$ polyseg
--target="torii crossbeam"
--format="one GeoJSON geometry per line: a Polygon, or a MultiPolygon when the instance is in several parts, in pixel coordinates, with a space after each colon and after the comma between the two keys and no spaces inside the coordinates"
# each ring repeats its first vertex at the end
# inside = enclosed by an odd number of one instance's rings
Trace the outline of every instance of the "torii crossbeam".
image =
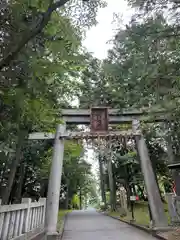
{"type": "MultiPolygon", "coordinates": [[[[143,121],[152,122],[150,121],[156,122],[160,122],[164,121],[167,117],[165,113],[165,110],[161,109],[158,111],[150,111],[149,109],[145,110],[123,110],[107,108],[108,114],[109,119],[108,119],[110,124],[130,123],[131,123],[133,119],[138,119],[139,121],[143,121]],[[153,114],[153,119],[149,116],[153,114]]],[[[91,110],[92,109],[63,109],[60,115],[64,119],[67,124],[90,124],[91,110]]]]}

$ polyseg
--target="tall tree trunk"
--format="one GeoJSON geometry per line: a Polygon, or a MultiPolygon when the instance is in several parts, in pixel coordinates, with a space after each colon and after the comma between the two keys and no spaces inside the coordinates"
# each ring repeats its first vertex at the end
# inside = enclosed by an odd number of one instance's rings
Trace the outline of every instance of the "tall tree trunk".
{"type": "Polygon", "coordinates": [[[114,186],[114,182],[112,170],[112,162],[110,157],[108,160],[107,158],[107,165],[108,173],[109,181],[110,193],[110,197],[111,211],[115,211],[116,209],[116,204],[115,200],[116,202],[115,195],[114,186]]]}
{"type": "Polygon", "coordinates": [[[20,163],[21,157],[21,152],[25,139],[27,135],[27,132],[24,130],[19,130],[18,139],[16,149],[15,159],[12,162],[10,167],[10,171],[7,183],[7,186],[5,190],[4,191],[2,198],[2,203],[4,204],[8,204],[9,199],[10,195],[14,180],[18,165],[20,163]]]}
{"type": "Polygon", "coordinates": [[[41,186],[40,195],[41,197],[46,198],[47,197],[48,185],[48,179],[43,179],[41,182],[41,186]]]}
{"type": "Polygon", "coordinates": [[[69,187],[67,183],[67,190],[66,197],[65,208],[68,209],[69,203],[69,187]]]}
{"type": "Polygon", "coordinates": [[[131,191],[128,179],[126,179],[125,182],[125,187],[127,195],[127,205],[129,209],[131,206],[130,198],[131,194],[131,191]]]}
{"type": "Polygon", "coordinates": [[[10,153],[8,152],[6,157],[4,161],[5,162],[2,168],[2,170],[0,174],[0,182],[1,184],[4,177],[4,173],[6,172],[8,161],[10,157],[10,153]]]}
{"type": "Polygon", "coordinates": [[[135,196],[136,194],[136,190],[134,182],[132,185],[133,193],[135,196]]]}
{"type": "Polygon", "coordinates": [[[82,210],[82,195],[81,186],[80,189],[79,195],[80,205],[80,210],[82,210]]]}
{"type": "Polygon", "coordinates": [[[105,210],[107,207],[106,197],[105,188],[105,181],[103,171],[103,166],[101,157],[99,155],[99,164],[100,178],[100,182],[101,194],[102,202],[103,202],[105,206],[105,210]]]}
{"type": "Polygon", "coordinates": [[[84,199],[85,205],[85,209],[87,209],[88,205],[87,198],[87,194],[85,194],[85,201],[84,199]]]}
{"type": "Polygon", "coordinates": [[[127,194],[127,205],[129,209],[131,206],[130,198],[131,194],[131,192],[129,180],[129,175],[128,166],[126,165],[124,166],[125,174],[125,187],[127,194]]]}
{"type": "Polygon", "coordinates": [[[17,182],[14,181],[11,189],[10,195],[8,200],[8,204],[12,204],[16,203],[16,199],[15,198],[16,192],[18,188],[18,186],[17,182]]]}
{"type": "MultiPolygon", "coordinates": [[[[167,147],[168,163],[171,164],[176,163],[176,158],[173,151],[172,142],[172,138],[170,134],[171,133],[169,133],[166,138],[167,143],[167,147]]],[[[180,182],[179,169],[173,169],[172,172],[172,177],[176,187],[176,193],[179,197],[180,195],[180,188],[178,187],[180,184],[180,182]]],[[[168,127],[168,130],[171,129],[171,123],[169,123],[165,125],[168,127]]]]}
{"type": "Polygon", "coordinates": [[[23,184],[24,186],[25,174],[26,170],[24,165],[24,161],[22,164],[21,162],[19,173],[20,176],[19,177],[18,185],[16,195],[16,200],[19,204],[21,202],[22,194],[23,184]]]}

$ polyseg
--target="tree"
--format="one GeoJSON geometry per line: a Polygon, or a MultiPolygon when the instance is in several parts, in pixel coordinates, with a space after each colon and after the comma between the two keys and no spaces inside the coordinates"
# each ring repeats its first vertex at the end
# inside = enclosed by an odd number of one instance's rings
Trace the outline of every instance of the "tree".
{"type": "MultiPolygon", "coordinates": [[[[19,53],[12,63],[1,71],[1,78],[0,87],[1,91],[0,98],[1,109],[0,113],[1,117],[1,144],[7,146],[15,151],[15,157],[8,154],[9,157],[6,165],[10,170],[9,177],[3,195],[3,203],[7,203],[9,199],[15,177],[19,164],[23,158],[23,150],[24,146],[27,142],[28,134],[34,131],[55,131],[54,126],[60,122],[58,114],[62,105],[67,103],[74,96],[71,96],[76,89],[76,84],[74,80],[82,67],[83,59],[79,51],[81,44],[81,36],[80,31],[83,29],[74,25],[75,16],[70,15],[71,12],[69,8],[68,12],[53,12],[51,15],[51,20],[44,30],[39,32],[37,37],[31,39],[19,53]]],[[[1,12],[2,17],[0,25],[2,37],[0,43],[3,50],[2,61],[5,61],[3,57],[11,53],[11,48],[18,47],[21,40],[24,41],[21,33],[28,35],[27,31],[31,31],[31,25],[38,23],[38,17],[45,15],[47,3],[41,3],[37,1],[28,2],[10,1],[1,12]],[[15,45],[13,41],[18,42],[15,45]]],[[[94,14],[91,19],[88,19],[87,24],[92,23],[95,16],[94,14]]],[[[83,18],[86,19],[86,13],[83,18]]],[[[99,6],[95,4],[95,8],[99,6]]]]}
{"type": "MultiPolygon", "coordinates": [[[[5,21],[7,29],[10,23],[15,27],[15,22],[17,19],[21,21],[21,31],[16,32],[19,34],[12,33],[16,36],[16,43],[13,38],[13,40],[10,46],[8,46],[8,51],[4,51],[4,53],[1,57],[0,66],[0,70],[3,70],[4,67],[8,67],[12,60],[14,60],[19,52],[23,49],[26,44],[35,37],[42,32],[51,20],[52,15],[58,10],[63,7],[67,3],[69,3],[67,9],[68,7],[71,11],[73,7],[77,11],[82,13],[80,16],[76,15],[76,12],[74,13],[73,18],[80,17],[80,23],[85,26],[89,26],[89,24],[93,24],[96,16],[97,8],[104,5],[104,3],[100,1],[83,1],[83,4],[79,4],[79,1],[75,2],[75,4],[71,4],[69,0],[63,0],[55,1],[51,0],[43,2],[38,0],[33,1],[14,1],[6,2],[6,6],[2,10],[1,15],[4,15],[4,11],[9,13],[9,18],[5,21]],[[19,13],[19,18],[17,13],[17,9],[19,13]],[[83,21],[81,19],[83,16],[83,21]]],[[[0,41],[4,42],[4,30],[2,33],[3,39],[0,41]]],[[[61,10],[62,14],[66,14],[66,11],[61,10]]],[[[11,38],[10,34],[8,37],[11,38]]]]}

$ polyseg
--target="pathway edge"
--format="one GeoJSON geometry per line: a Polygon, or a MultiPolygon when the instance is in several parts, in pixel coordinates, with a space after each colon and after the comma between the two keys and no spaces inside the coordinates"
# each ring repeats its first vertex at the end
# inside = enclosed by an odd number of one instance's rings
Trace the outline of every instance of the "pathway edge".
{"type": "Polygon", "coordinates": [[[65,223],[67,219],[67,215],[70,213],[66,213],[62,220],[62,223],[58,232],[59,234],[59,240],[61,240],[63,236],[64,232],[65,223]]]}
{"type": "Polygon", "coordinates": [[[168,239],[162,236],[161,236],[151,229],[145,227],[134,223],[131,223],[127,221],[123,220],[118,217],[112,216],[104,212],[98,212],[104,215],[112,218],[116,220],[120,221],[129,225],[145,232],[152,235],[153,236],[159,239],[164,240],[168,240],[168,239]]]}

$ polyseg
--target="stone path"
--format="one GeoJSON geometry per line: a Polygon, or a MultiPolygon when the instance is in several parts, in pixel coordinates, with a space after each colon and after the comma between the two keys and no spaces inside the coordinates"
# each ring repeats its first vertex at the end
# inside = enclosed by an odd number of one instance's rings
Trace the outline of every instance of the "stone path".
{"type": "Polygon", "coordinates": [[[67,219],[65,225],[65,229],[62,240],[119,240],[155,240],[156,238],[142,231],[116,220],[98,213],[94,210],[88,210],[84,211],[73,211],[72,213],[68,214],[67,219]]]}

